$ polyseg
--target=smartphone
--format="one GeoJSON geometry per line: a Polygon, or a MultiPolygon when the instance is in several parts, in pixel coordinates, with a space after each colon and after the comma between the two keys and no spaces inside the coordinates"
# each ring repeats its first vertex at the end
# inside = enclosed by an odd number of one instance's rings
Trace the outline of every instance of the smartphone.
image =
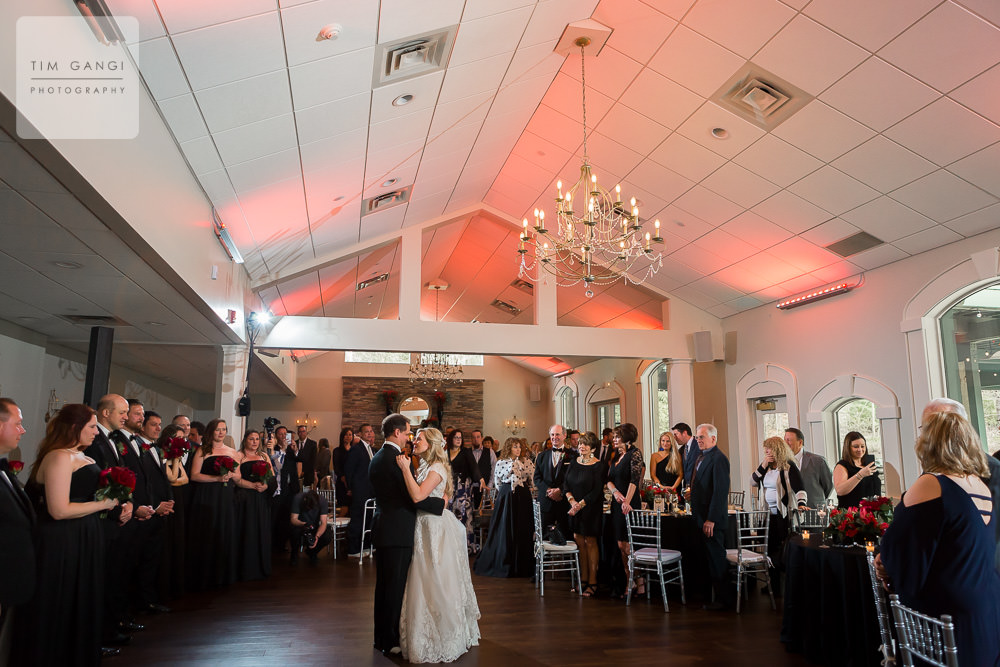
{"type": "Polygon", "coordinates": [[[875,458],[872,454],[867,454],[862,457],[862,465],[867,466],[875,462],[875,458]]]}

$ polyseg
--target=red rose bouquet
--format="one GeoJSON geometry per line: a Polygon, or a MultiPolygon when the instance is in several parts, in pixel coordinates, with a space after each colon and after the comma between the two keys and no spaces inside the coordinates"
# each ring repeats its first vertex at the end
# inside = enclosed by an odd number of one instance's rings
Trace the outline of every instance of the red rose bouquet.
{"type": "MultiPolygon", "coordinates": [[[[95,499],[99,501],[110,498],[123,503],[131,499],[136,485],[136,476],[128,467],[117,466],[103,470],[100,474],[98,488],[95,494],[95,499]]],[[[107,510],[101,513],[102,518],[107,517],[107,510]]]]}
{"type": "Polygon", "coordinates": [[[183,457],[190,449],[190,444],[186,439],[174,437],[170,439],[166,444],[163,451],[165,460],[174,460],[183,457]]]}
{"type": "Polygon", "coordinates": [[[251,463],[250,470],[249,481],[256,482],[262,482],[266,484],[275,478],[273,472],[267,461],[259,460],[251,463]]]}
{"type": "Polygon", "coordinates": [[[216,456],[213,461],[213,470],[215,475],[222,476],[234,472],[237,468],[237,463],[232,457],[226,456],[216,456]]]}
{"type": "Polygon", "coordinates": [[[7,465],[8,471],[16,477],[23,469],[24,465],[23,461],[8,460],[7,465]]]}
{"type": "Polygon", "coordinates": [[[843,544],[878,542],[887,529],[893,518],[893,507],[890,499],[884,496],[860,500],[859,506],[844,509],[836,508],[831,511],[830,522],[824,532],[836,543],[843,544]]]}

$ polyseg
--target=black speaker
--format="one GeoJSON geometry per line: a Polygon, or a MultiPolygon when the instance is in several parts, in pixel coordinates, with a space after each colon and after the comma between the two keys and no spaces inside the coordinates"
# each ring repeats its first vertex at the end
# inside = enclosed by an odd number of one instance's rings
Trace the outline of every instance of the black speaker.
{"type": "Polygon", "coordinates": [[[249,417],[251,410],[251,400],[249,394],[249,390],[247,387],[237,404],[237,415],[243,417],[249,417]]]}

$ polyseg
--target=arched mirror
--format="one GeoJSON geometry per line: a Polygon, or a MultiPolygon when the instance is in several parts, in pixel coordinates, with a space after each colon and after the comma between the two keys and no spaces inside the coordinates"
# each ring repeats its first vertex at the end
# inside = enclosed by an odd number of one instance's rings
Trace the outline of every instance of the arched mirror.
{"type": "Polygon", "coordinates": [[[415,396],[411,396],[400,402],[399,409],[399,413],[405,416],[413,426],[419,425],[421,421],[428,418],[430,413],[429,404],[422,398],[415,396]]]}

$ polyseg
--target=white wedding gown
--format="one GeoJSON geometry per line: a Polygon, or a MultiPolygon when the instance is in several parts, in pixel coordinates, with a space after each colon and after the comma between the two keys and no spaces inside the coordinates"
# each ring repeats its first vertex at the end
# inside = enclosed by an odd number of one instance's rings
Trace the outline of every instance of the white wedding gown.
{"type": "MultiPolygon", "coordinates": [[[[403,657],[412,663],[451,662],[479,643],[480,633],[478,625],[480,614],[471,576],[467,552],[466,530],[451,511],[446,511],[440,516],[418,511],[414,539],[413,556],[408,574],[400,621],[400,645],[403,657]]],[[[431,465],[421,462],[417,475],[418,483],[423,481],[431,470],[441,475],[442,480],[429,495],[442,498],[449,473],[441,463],[431,465]]]]}

